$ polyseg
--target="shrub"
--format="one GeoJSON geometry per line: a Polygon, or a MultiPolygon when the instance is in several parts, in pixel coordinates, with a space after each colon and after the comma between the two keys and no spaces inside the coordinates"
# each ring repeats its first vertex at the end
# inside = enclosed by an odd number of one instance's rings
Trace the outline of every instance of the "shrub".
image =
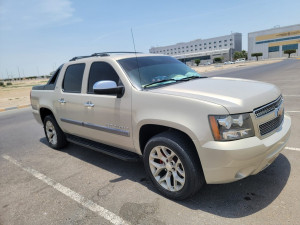
{"type": "Polygon", "coordinates": [[[195,62],[198,67],[201,61],[200,59],[195,59],[195,62]]]}
{"type": "Polygon", "coordinates": [[[252,53],[251,55],[252,57],[256,57],[256,58],[258,62],[258,57],[263,55],[263,53],[252,53]]]}
{"type": "Polygon", "coordinates": [[[222,59],[221,57],[218,57],[214,58],[214,60],[215,63],[219,63],[223,60],[222,59]]]}
{"type": "Polygon", "coordinates": [[[294,53],[296,53],[296,49],[288,49],[290,50],[286,50],[285,49],[284,54],[288,54],[288,58],[290,58],[290,55],[294,53]]]}
{"type": "Polygon", "coordinates": [[[12,84],[13,83],[9,82],[8,81],[7,86],[12,85],[12,84]]]}
{"type": "Polygon", "coordinates": [[[4,82],[1,81],[0,84],[0,86],[5,86],[4,82]]]}

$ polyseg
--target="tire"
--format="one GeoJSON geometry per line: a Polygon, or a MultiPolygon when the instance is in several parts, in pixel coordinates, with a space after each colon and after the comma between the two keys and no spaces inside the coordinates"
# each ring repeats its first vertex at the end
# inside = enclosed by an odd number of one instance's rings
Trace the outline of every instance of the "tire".
{"type": "Polygon", "coordinates": [[[190,197],[200,190],[205,181],[200,161],[194,145],[188,141],[184,135],[174,131],[167,131],[152,137],[147,143],[144,150],[143,159],[146,172],[152,181],[154,185],[162,194],[168,198],[178,200],[182,200],[190,197]]]}
{"type": "Polygon", "coordinates": [[[68,142],[67,141],[64,133],[61,129],[57,123],[55,119],[52,115],[47,115],[44,120],[44,129],[45,135],[49,144],[51,148],[59,150],[66,146],[68,142]]]}

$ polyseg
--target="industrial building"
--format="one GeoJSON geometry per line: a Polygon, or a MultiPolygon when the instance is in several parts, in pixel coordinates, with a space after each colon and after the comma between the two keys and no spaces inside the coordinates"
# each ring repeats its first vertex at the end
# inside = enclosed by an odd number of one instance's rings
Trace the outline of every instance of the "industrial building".
{"type": "Polygon", "coordinates": [[[256,59],[250,56],[253,53],[262,53],[262,59],[282,57],[286,57],[289,55],[284,54],[284,50],[296,49],[296,53],[291,55],[295,56],[299,56],[300,36],[300,24],[295,25],[282,27],[276,27],[271,29],[248,33],[248,59],[256,59]]]}
{"type": "Polygon", "coordinates": [[[200,59],[202,64],[209,62],[213,62],[213,59],[217,57],[223,57],[224,61],[233,60],[233,52],[242,50],[242,33],[231,33],[233,34],[213,38],[205,39],[199,39],[188,42],[177,43],[173,45],[158,47],[152,47],[149,51],[150,53],[159,54],[163,54],[172,56],[182,61],[186,62],[190,62],[196,59],[200,59]]]}

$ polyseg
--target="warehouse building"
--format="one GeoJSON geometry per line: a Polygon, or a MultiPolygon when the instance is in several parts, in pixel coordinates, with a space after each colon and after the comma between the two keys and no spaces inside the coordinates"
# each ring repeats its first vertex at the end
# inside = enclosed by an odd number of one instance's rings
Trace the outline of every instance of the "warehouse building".
{"type": "Polygon", "coordinates": [[[263,53],[262,59],[282,57],[286,57],[289,55],[284,54],[284,50],[296,49],[296,54],[292,54],[298,56],[299,56],[300,36],[300,24],[296,25],[282,27],[278,27],[266,30],[254,32],[248,34],[248,59],[255,59],[250,55],[253,53],[263,53]]]}
{"type": "Polygon", "coordinates": [[[217,57],[223,57],[225,61],[233,60],[233,52],[242,50],[242,33],[231,33],[233,34],[207,39],[199,39],[188,42],[177,43],[173,45],[158,47],[152,47],[149,51],[150,53],[159,54],[163,54],[172,56],[184,62],[191,62],[196,59],[200,59],[202,64],[208,62],[213,62],[213,59],[217,57]]]}

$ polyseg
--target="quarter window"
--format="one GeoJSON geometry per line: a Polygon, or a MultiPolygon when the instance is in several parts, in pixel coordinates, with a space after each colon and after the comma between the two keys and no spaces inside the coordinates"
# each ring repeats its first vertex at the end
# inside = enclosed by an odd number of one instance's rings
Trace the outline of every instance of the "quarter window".
{"type": "Polygon", "coordinates": [[[120,85],[120,80],[118,75],[111,65],[105,62],[94,62],[91,66],[88,83],[88,93],[90,94],[94,93],[93,90],[93,86],[96,82],[101,81],[108,80],[115,81],[117,85],[120,85]]]}
{"type": "Polygon", "coordinates": [[[75,64],[68,66],[68,67],[65,73],[63,84],[63,91],[65,92],[76,93],[80,93],[81,91],[82,80],[85,66],[84,62],[80,64],[75,64]]]}

